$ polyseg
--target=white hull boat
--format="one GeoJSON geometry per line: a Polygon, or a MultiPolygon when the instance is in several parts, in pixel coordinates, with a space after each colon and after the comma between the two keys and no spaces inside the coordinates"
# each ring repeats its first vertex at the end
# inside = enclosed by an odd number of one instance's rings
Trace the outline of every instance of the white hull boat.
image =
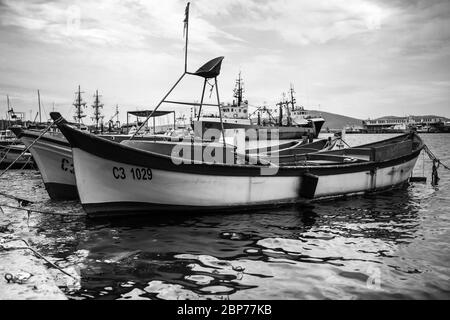
{"type": "Polygon", "coordinates": [[[128,145],[114,143],[75,129],[63,123],[59,114],[51,113],[53,118],[72,147],[77,187],[81,202],[87,213],[92,216],[136,213],[138,212],[150,214],[155,210],[223,210],[309,201],[313,199],[320,199],[382,191],[401,186],[408,182],[417,159],[423,147],[423,143],[419,136],[413,133],[355,148],[331,151],[314,152],[298,156],[294,165],[218,163],[199,161],[179,164],[170,154],[157,153],[128,145]],[[265,169],[271,171],[271,174],[263,173],[265,169]]]}

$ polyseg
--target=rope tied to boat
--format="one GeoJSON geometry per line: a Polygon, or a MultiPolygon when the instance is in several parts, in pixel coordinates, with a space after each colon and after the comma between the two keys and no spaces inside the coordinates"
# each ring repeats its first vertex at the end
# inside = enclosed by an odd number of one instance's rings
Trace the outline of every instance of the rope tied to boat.
{"type": "MultiPolygon", "coordinates": [[[[52,127],[53,123],[50,123],[41,133],[28,147],[26,147],[24,151],[7,167],[4,171],[0,173],[0,177],[2,176],[28,151],[42,136],[52,127]]],[[[29,200],[18,197],[2,192],[0,192],[0,195],[5,197],[8,198],[18,201],[19,205],[22,206],[26,206],[34,202],[29,200]]]]}
{"type": "Polygon", "coordinates": [[[423,151],[424,150],[426,152],[430,159],[437,163],[438,168],[440,166],[441,166],[447,170],[449,170],[450,172],[450,167],[444,164],[441,160],[437,158],[429,148],[427,145],[424,145],[423,151]]]}
{"type": "Polygon", "coordinates": [[[436,156],[425,143],[423,149],[433,163],[432,166],[432,185],[437,185],[440,179],[438,174],[438,170],[441,165],[444,169],[445,169],[450,171],[450,167],[446,165],[438,158],[436,156]]]}
{"type": "MultiPolygon", "coordinates": [[[[0,164],[5,160],[8,155],[9,151],[10,152],[12,145],[11,143],[9,146],[8,144],[8,147],[2,158],[0,161],[0,164]]],[[[2,147],[2,149],[6,149],[7,148],[2,147]]]]}
{"type": "Polygon", "coordinates": [[[41,138],[48,130],[52,127],[53,123],[50,123],[41,133],[29,146],[25,148],[25,150],[9,165],[1,174],[0,172],[0,177],[4,175],[22,156],[41,138]]]}

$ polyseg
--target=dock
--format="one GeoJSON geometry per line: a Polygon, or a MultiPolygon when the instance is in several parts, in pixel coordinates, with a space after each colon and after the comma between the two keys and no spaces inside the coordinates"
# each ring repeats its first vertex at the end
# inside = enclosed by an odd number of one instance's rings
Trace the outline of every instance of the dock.
{"type": "Polygon", "coordinates": [[[58,286],[54,271],[49,268],[47,262],[35,254],[26,244],[23,240],[26,241],[33,236],[32,232],[27,231],[26,223],[27,217],[26,213],[3,208],[0,212],[0,259],[2,262],[0,265],[0,299],[17,300],[67,300],[66,296],[58,286]]]}

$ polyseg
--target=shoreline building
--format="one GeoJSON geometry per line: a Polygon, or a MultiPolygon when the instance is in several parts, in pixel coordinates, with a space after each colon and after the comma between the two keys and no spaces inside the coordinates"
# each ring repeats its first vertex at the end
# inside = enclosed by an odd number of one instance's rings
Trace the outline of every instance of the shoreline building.
{"type": "Polygon", "coordinates": [[[449,120],[445,118],[436,116],[412,116],[402,117],[389,116],[371,120],[369,119],[363,121],[363,125],[367,133],[401,133],[406,132],[410,130],[415,130],[419,132],[439,132],[439,128],[441,124],[449,120]]]}

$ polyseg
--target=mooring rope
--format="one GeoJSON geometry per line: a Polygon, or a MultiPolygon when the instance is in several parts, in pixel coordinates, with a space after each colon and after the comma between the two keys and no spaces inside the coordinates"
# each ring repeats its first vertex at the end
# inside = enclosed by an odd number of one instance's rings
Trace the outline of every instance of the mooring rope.
{"type": "Polygon", "coordinates": [[[28,164],[32,158],[31,156],[29,157],[28,158],[26,162],[21,168],[20,170],[23,170],[28,164]]]}
{"type": "Polygon", "coordinates": [[[450,171],[450,167],[441,162],[441,160],[437,158],[429,148],[427,145],[424,145],[423,149],[427,154],[429,156],[430,160],[434,161],[444,168],[450,171]]]}
{"type": "MultiPolygon", "coordinates": [[[[7,156],[10,150],[11,150],[12,144],[8,145],[7,151],[5,153],[3,157],[0,161],[0,165],[2,163],[7,156]]],[[[7,149],[6,148],[2,146],[3,149],[7,149]]]]}
{"type": "MultiPolygon", "coordinates": [[[[63,273],[76,280],[77,280],[77,278],[67,272],[60,267],[50,261],[41,254],[36,250],[29,245],[27,241],[21,238],[18,239],[26,244],[26,247],[18,247],[8,248],[2,245],[1,244],[0,248],[6,251],[11,250],[25,250],[27,249],[32,251],[38,258],[42,259],[52,266],[53,267],[57,269],[63,273]]],[[[6,275],[11,275],[6,273],[5,278],[9,283],[8,278],[11,280],[12,278],[12,274],[11,277],[6,277],[6,275]]],[[[12,240],[15,241],[17,240],[12,240]]]]}
{"type": "MultiPolygon", "coordinates": [[[[0,173],[0,177],[4,175],[24,154],[46,133],[50,128],[51,128],[52,124],[52,122],[48,127],[44,129],[42,133],[19,155],[18,158],[13,161],[4,171],[0,173]]],[[[32,201],[18,197],[2,192],[0,192],[0,195],[5,197],[8,198],[13,199],[19,202],[20,205],[27,205],[31,203],[33,203],[33,201],[32,201]]]]}
{"type": "Polygon", "coordinates": [[[54,124],[52,123],[46,128],[45,128],[41,134],[27,147],[25,149],[7,168],[1,173],[0,172],[0,177],[6,173],[24,154],[43,136],[51,127],[54,124]]]}
{"type": "Polygon", "coordinates": [[[82,217],[87,216],[83,213],[66,213],[60,212],[44,211],[30,208],[18,207],[5,204],[0,204],[0,210],[2,206],[7,208],[25,211],[27,211],[28,214],[33,213],[45,214],[49,215],[66,216],[70,216],[74,217],[78,216],[82,217]]]}

